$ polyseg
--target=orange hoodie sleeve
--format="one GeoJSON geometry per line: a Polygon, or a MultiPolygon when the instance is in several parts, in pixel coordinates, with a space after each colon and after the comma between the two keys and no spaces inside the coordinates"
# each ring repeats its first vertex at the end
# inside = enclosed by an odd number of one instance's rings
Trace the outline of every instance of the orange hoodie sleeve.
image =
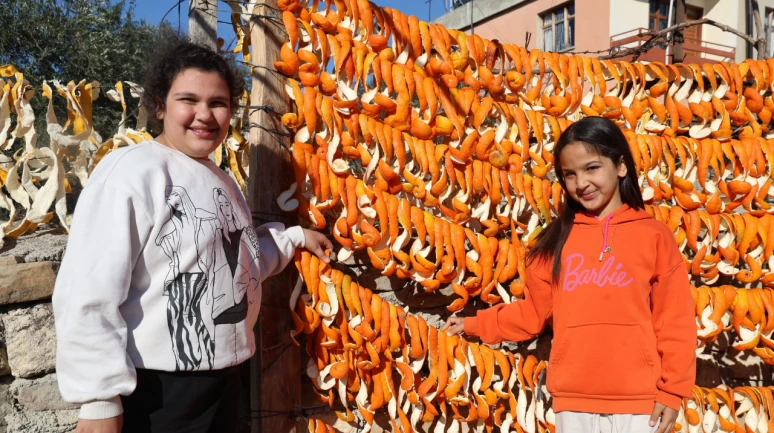
{"type": "Polygon", "coordinates": [[[464,322],[464,330],[466,334],[480,337],[484,343],[493,344],[505,341],[521,341],[535,338],[542,330],[546,321],[552,314],[552,290],[549,269],[545,266],[537,266],[532,270],[528,270],[526,278],[525,299],[508,304],[500,304],[488,309],[478,311],[477,316],[466,318],[464,322]]]}
{"type": "Polygon", "coordinates": [[[652,307],[652,324],[656,336],[657,350],[661,358],[662,373],[657,383],[658,391],[657,401],[675,410],[679,410],[682,397],[689,397],[695,380],[696,360],[695,354],[697,334],[695,320],[694,304],[690,293],[689,276],[673,236],[669,233],[666,235],[662,234],[658,244],[656,266],[651,285],[652,307]]]}

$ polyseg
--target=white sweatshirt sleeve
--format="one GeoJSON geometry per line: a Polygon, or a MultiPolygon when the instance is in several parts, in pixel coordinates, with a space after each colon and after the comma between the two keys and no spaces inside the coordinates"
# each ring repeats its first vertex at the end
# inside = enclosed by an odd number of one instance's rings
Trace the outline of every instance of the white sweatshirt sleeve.
{"type": "Polygon", "coordinates": [[[82,404],[80,417],[86,419],[104,419],[120,415],[123,411],[119,395],[131,394],[136,387],[136,370],[127,353],[127,325],[118,308],[126,300],[134,266],[149,232],[151,224],[146,211],[127,193],[105,184],[91,184],[81,193],[73,220],[66,252],[59,271],[53,297],[57,342],[56,367],[61,394],[66,401],[82,404]]]}
{"type": "Polygon", "coordinates": [[[273,222],[264,224],[257,228],[256,231],[259,240],[261,277],[262,281],[281,272],[293,257],[296,249],[305,247],[305,239],[303,231],[300,226],[294,226],[285,230],[282,223],[273,222]]]}

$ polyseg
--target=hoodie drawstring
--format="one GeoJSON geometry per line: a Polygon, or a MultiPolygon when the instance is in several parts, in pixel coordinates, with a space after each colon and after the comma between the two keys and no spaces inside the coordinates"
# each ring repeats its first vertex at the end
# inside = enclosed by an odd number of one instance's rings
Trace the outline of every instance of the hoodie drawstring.
{"type": "Polygon", "coordinates": [[[615,214],[610,214],[605,218],[604,225],[603,238],[602,251],[600,252],[599,261],[601,262],[603,258],[604,253],[608,253],[611,252],[611,245],[608,244],[608,235],[609,225],[612,218],[615,214]]]}

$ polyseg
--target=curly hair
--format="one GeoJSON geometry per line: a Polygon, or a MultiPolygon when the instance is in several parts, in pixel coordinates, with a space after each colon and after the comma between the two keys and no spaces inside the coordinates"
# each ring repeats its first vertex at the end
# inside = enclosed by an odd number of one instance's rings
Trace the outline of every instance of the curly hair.
{"type": "Polygon", "coordinates": [[[209,49],[187,41],[177,41],[162,52],[147,70],[143,83],[144,91],[143,104],[148,111],[151,124],[157,132],[163,132],[163,124],[156,116],[157,112],[164,109],[166,98],[173,83],[178,74],[187,69],[193,68],[208,72],[217,72],[227,84],[230,92],[231,106],[232,113],[237,109],[245,88],[245,83],[233,60],[224,57],[209,49]]]}

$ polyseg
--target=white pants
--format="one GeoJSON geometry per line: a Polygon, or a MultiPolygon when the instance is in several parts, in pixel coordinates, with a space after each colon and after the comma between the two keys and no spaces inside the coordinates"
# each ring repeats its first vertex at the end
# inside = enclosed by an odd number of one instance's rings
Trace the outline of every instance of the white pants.
{"type": "Polygon", "coordinates": [[[649,426],[650,415],[634,414],[600,414],[580,412],[563,411],[556,414],[556,433],[652,433],[658,428],[658,424],[654,427],[649,426]]]}

